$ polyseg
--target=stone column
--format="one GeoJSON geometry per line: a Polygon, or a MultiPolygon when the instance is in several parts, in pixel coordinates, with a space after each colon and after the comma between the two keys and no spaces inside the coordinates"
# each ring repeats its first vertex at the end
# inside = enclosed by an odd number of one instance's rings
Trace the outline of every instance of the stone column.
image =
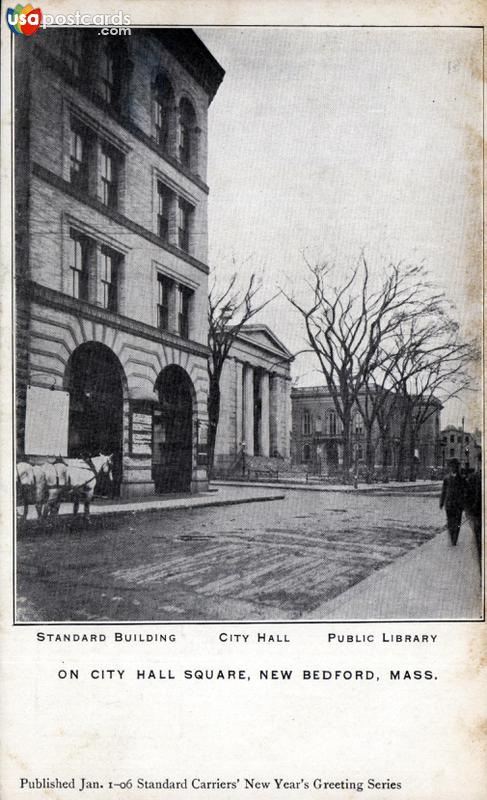
{"type": "Polygon", "coordinates": [[[278,430],[277,407],[277,390],[278,376],[274,373],[270,375],[270,397],[269,401],[270,415],[270,453],[271,455],[277,450],[280,454],[278,430]]]}
{"type": "Polygon", "coordinates": [[[284,418],[284,452],[283,454],[286,459],[290,459],[290,435],[292,422],[291,419],[292,412],[291,395],[291,380],[289,376],[282,379],[282,390],[284,394],[284,407],[285,411],[284,418]]]}
{"type": "Polygon", "coordinates": [[[253,368],[247,364],[244,369],[243,386],[243,403],[244,407],[243,420],[244,421],[243,430],[244,440],[246,444],[246,453],[250,456],[254,456],[254,395],[253,368]]]}
{"type": "Polygon", "coordinates": [[[244,439],[243,428],[243,364],[235,359],[235,453],[238,454],[241,449],[241,443],[244,439]]]}
{"type": "Polygon", "coordinates": [[[261,376],[261,421],[259,434],[260,438],[259,442],[261,455],[268,457],[270,454],[270,432],[269,428],[270,412],[269,398],[270,384],[270,376],[268,372],[263,372],[261,376]]]}

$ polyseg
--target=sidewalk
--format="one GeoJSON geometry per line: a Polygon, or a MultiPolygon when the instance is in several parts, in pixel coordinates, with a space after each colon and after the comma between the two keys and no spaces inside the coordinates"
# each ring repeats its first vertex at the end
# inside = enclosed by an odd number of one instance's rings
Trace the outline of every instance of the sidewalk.
{"type": "MultiPolygon", "coordinates": [[[[233,486],[218,486],[215,490],[197,494],[180,495],[176,497],[169,495],[157,498],[143,498],[126,501],[96,501],[90,505],[90,515],[111,515],[128,514],[134,512],[155,512],[165,510],[174,510],[214,506],[214,507],[248,503],[270,501],[283,499],[286,495],[282,492],[270,491],[265,487],[233,486]]],[[[73,515],[73,507],[72,503],[62,503],[60,507],[59,516],[73,515]]],[[[35,507],[30,505],[27,520],[38,520],[35,507]]],[[[80,517],[84,511],[81,503],[79,511],[80,517]]]]}
{"type": "Polygon", "coordinates": [[[402,482],[391,481],[387,483],[375,483],[371,484],[359,483],[356,490],[352,484],[341,484],[311,483],[297,482],[290,480],[275,481],[227,480],[212,480],[212,486],[233,486],[260,487],[269,489],[298,490],[317,492],[364,493],[378,493],[389,496],[407,493],[423,495],[439,494],[441,489],[441,481],[432,481],[420,480],[413,482],[406,481],[402,482]]]}
{"type": "Polygon", "coordinates": [[[480,619],[482,612],[480,572],[475,542],[469,524],[464,521],[456,548],[451,546],[446,530],[431,540],[365,579],[337,597],[325,603],[313,611],[310,617],[314,619],[365,620],[430,620],[480,619]]]}

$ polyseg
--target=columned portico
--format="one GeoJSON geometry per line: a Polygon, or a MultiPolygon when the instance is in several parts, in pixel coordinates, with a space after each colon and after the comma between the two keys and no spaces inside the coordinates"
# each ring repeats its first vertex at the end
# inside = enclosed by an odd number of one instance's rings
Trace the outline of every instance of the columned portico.
{"type": "MultiPolygon", "coordinates": [[[[221,404],[215,449],[215,473],[241,471],[242,463],[250,465],[245,459],[289,458],[290,404],[290,363],[293,356],[266,326],[244,326],[232,346],[230,356],[225,364],[220,381],[221,404]],[[245,443],[245,455],[242,460],[242,443],[245,443]]],[[[258,469],[267,466],[256,460],[253,466],[258,469]]]]}

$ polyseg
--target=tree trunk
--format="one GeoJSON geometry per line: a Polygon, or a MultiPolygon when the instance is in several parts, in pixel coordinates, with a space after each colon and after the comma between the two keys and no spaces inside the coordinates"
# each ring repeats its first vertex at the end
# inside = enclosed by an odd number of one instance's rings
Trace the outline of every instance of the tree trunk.
{"type": "Polygon", "coordinates": [[[216,438],[220,412],[220,393],[219,382],[214,378],[210,378],[208,400],[208,416],[209,420],[208,443],[208,473],[211,474],[214,464],[214,459],[216,438]]]}
{"type": "Polygon", "coordinates": [[[366,441],[365,445],[366,449],[366,465],[367,471],[366,482],[369,483],[371,482],[374,471],[375,461],[375,449],[372,442],[372,425],[366,427],[366,441]]]}
{"type": "Polygon", "coordinates": [[[406,455],[407,451],[406,438],[406,423],[401,423],[398,446],[398,459],[396,481],[404,481],[404,477],[406,473],[407,460],[406,455]]]}
{"type": "Polygon", "coordinates": [[[416,480],[417,475],[417,471],[415,457],[415,453],[416,435],[414,430],[411,430],[409,446],[409,480],[413,482],[416,480]]]}
{"type": "Polygon", "coordinates": [[[342,421],[343,427],[343,472],[348,473],[352,464],[351,441],[351,413],[344,412],[342,421]]]}

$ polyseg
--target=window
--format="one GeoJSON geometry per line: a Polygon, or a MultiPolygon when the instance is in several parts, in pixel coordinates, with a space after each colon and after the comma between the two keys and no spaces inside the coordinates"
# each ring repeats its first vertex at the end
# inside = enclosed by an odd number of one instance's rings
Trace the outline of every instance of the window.
{"type": "Polygon", "coordinates": [[[328,415],[329,435],[336,435],[337,430],[336,419],[336,415],[335,411],[330,411],[329,410],[328,415]]]}
{"type": "Polygon", "coordinates": [[[158,181],[158,205],[157,228],[157,232],[160,238],[167,243],[169,240],[169,228],[170,210],[173,198],[173,194],[165,185],[158,181]]]}
{"type": "Polygon", "coordinates": [[[450,438],[450,443],[454,443],[455,439],[454,435],[451,435],[450,438]]]}
{"type": "Polygon", "coordinates": [[[115,74],[114,54],[112,50],[109,46],[105,45],[102,50],[100,59],[98,83],[98,91],[103,101],[108,104],[113,104],[115,100],[115,95],[114,72],[115,74]]]}
{"type": "Polygon", "coordinates": [[[101,271],[102,293],[102,304],[105,309],[111,311],[118,311],[118,264],[119,258],[117,254],[105,247],[101,247],[101,271]]]}
{"type": "Polygon", "coordinates": [[[309,412],[308,411],[304,411],[302,419],[302,427],[303,435],[310,435],[311,433],[311,417],[309,412]]]}
{"type": "Polygon", "coordinates": [[[88,266],[87,262],[88,248],[87,240],[75,231],[70,229],[70,244],[69,265],[71,272],[71,294],[75,299],[88,300],[88,266]]]}
{"type": "Polygon", "coordinates": [[[452,448],[450,450],[450,457],[452,457],[452,459],[455,455],[455,450],[456,449],[452,448]]]}
{"type": "Polygon", "coordinates": [[[357,412],[355,415],[354,422],[354,426],[355,434],[359,435],[363,433],[363,420],[361,414],[357,412]]]}
{"type": "Polygon", "coordinates": [[[169,330],[169,308],[172,285],[172,283],[169,279],[158,273],[158,327],[162,330],[169,330]]]}
{"type": "Polygon", "coordinates": [[[363,448],[361,444],[359,444],[357,448],[357,459],[359,460],[363,460],[363,448]]]}
{"type": "Polygon", "coordinates": [[[460,436],[457,437],[457,441],[460,445],[462,441],[462,437],[460,436]]]}
{"type": "Polygon", "coordinates": [[[84,192],[88,191],[88,158],[87,135],[75,126],[72,126],[70,134],[70,181],[74,188],[84,192]]]}
{"type": "Polygon", "coordinates": [[[190,247],[190,229],[193,210],[194,210],[192,206],[188,204],[185,200],[179,198],[179,210],[178,233],[178,240],[179,248],[189,253],[190,247]]]}
{"type": "Polygon", "coordinates": [[[183,98],[180,103],[179,110],[180,119],[179,146],[179,159],[181,163],[189,169],[194,168],[195,164],[196,151],[195,138],[195,125],[196,119],[193,107],[187,99],[183,98]]]}
{"type": "Polygon", "coordinates": [[[322,428],[322,425],[321,416],[318,415],[315,420],[315,430],[317,433],[321,432],[322,428]]]}
{"type": "Polygon", "coordinates": [[[103,142],[101,150],[101,198],[103,203],[110,208],[116,208],[118,204],[118,186],[119,168],[121,160],[121,156],[112,148],[103,142]]]}
{"type": "Polygon", "coordinates": [[[71,29],[67,29],[64,33],[62,48],[63,48],[63,56],[66,67],[73,77],[79,77],[80,73],[80,65],[82,53],[81,48],[81,41],[78,31],[71,29]]]}
{"type": "Polygon", "coordinates": [[[174,94],[169,80],[164,75],[159,75],[156,79],[154,86],[154,115],[155,139],[158,146],[165,151],[169,149],[170,145],[172,121],[174,112],[174,94]]]}
{"type": "Polygon", "coordinates": [[[311,453],[311,449],[309,444],[305,444],[303,447],[303,462],[308,462],[310,461],[311,453]]]}
{"type": "Polygon", "coordinates": [[[184,286],[179,286],[178,293],[178,330],[180,337],[189,338],[189,323],[190,305],[192,292],[184,286]]]}
{"type": "Polygon", "coordinates": [[[97,94],[102,101],[116,110],[120,110],[121,102],[123,98],[123,90],[129,87],[131,76],[131,63],[126,43],[119,39],[113,39],[109,41],[106,37],[102,42],[98,61],[97,94]]]}

